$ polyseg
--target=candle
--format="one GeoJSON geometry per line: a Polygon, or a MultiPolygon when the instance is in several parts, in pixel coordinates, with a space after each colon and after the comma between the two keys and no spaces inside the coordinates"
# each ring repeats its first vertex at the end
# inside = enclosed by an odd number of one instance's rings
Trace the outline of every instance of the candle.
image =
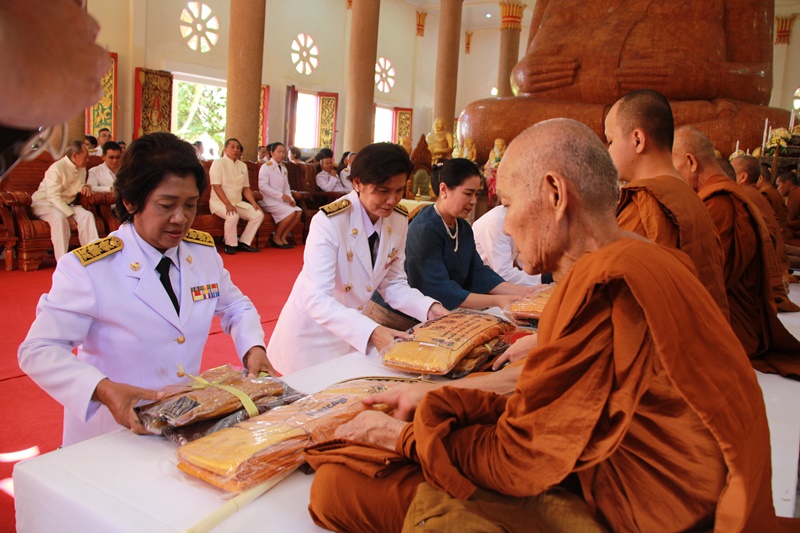
{"type": "Polygon", "coordinates": [[[795,118],[795,110],[793,107],[792,111],[789,126],[789,131],[791,135],[793,128],[794,130],[795,118]]]}
{"type": "Polygon", "coordinates": [[[765,123],[762,142],[761,149],[761,153],[763,154],[765,150],[767,137],[768,127],[768,119],[769,118],[765,119],[765,123]]]}
{"type": "Polygon", "coordinates": [[[737,139],[736,147],[734,153],[738,155],[739,149],[739,140],[737,139]]]}

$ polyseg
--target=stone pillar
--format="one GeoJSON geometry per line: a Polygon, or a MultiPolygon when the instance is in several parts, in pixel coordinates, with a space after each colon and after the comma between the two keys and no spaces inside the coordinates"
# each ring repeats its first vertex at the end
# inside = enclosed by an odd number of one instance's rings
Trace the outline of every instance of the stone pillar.
{"type": "Polygon", "coordinates": [[[503,1],[499,3],[501,11],[500,47],[498,64],[497,97],[506,97],[513,96],[511,84],[511,73],[518,60],[521,29],[521,22],[524,10],[527,6],[517,1],[503,1]]]}
{"type": "Polygon", "coordinates": [[[358,151],[372,142],[374,126],[373,121],[374,109],[375,66],[377,58],[378,26],[379,22],[380,0],[353,0],[352,7],[348,75],[344,137],[344,149],[351,151],[358,151]]]}
{"type": "Polygon", "coordinates": [[[451,131],[456,112],[456,92],[458,77],[458,62],[461,28],[462,0],[441,0],[440,5],[439,31],[434,92],[433,118],[444,118],[446,131],[451,131]]]}
{"type": "Polygon", "coordinates": [[[242,155],[243,160],[256,161],[259,125],[259,104],[261,91],[266,0],[237,0],[230,3],[230,25],[228,51],[226,129],[226,138],[236,137],[241,142],[245,149],[242,155]]]}

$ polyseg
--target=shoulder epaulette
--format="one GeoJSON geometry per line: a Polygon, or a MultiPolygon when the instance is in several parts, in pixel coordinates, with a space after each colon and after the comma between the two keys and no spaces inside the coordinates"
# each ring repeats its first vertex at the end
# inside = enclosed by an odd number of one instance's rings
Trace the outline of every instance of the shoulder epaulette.
{"type": "Polygon", "coordinates": [[[272,166],[273,162],[270,160],[271,161],[267,161],[266,164],[268,166],[272,166]]]}
{"type": "Polygon", "coordinates": [[[183,239],[184,241],[189,242],[195,243],[207,246],[215,246],[213,238],[209,233],[192,229],[190,229],[187,234],[183,239]]]}
{"type": "Polygon", "coordinates": [[[398,203],[398,204],[395,205],[394,210],[395,211],[407,217],[409,216],[409,213],[406,207],[398,203]]]}
{"type": "Polygon", "coordinates": [[[349,199],[340,199],[336,201],[321,207],[321,210],[329,217],[336,215],[343,212],[348,209],[352,205],[349,199]]]}
{"type": "Polygon", "coordinates": [[[71,252],[76,255],[84,267],[94,262],[110,255],[123,249],[124,245],[123,241],[117,237],[111,236],[93,242],[71,252]]]}

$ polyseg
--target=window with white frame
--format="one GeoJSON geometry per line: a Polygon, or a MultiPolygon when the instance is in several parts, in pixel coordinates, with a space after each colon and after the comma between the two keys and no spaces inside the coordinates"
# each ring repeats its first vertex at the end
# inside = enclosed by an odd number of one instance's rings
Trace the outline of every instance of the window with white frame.
{"type": "Polygon", "coordinates": [[[207,53],[218,43],[220,26],[219,22],[209,6],[201,2],[188,2],[186,7],[182,11],[180,18],[180,28],[181,34],[185,41],[187,46],[192,50],[207,53]]]}
{"type": "Polygon", "coordinates": [[[375,82],[379,91],[383,93],[389,93],[392,89],[395,83],[395,70],[390,60],[384,57],[380,57],[375,66],[375,82]]]}
{"type": "Polygon", "coordinates": [[[373,138],[373,142],[393,142],[394,126],[394,109],[381,106],[375,106],[375,114],[373,138]]]}
{"type": "Polygon", "coordinates": [[[291,47],[291,60],[297,72],[301,74],[310,75],[319,63],[319,48],[315,43],[313,37],[307,34],[301,33],[293,40],[291,47]]]}

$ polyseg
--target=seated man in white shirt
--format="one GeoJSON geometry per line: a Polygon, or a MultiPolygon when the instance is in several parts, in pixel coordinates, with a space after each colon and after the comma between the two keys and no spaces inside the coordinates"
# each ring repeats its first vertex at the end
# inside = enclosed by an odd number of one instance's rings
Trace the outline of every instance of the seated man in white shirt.
{"type": "Polygon", "coordinates": [[[503,229],[506,213],[506,208],[500,204],[486,213],[473,223],[472,227],[477,250],[484,263],[491,268],[507,282],[522,285],[531,286],[552,282],[552,275],[548,273],[543,275],[528,275],[517,262],[518,252],[512,238],[504,233],[503,229]]]}
{"type": "Polygon", "coordinates": [[[347,193],[353,190],[352,185],[349,180],[344,180],[336,174],[333,162],[333,158],[326,157],[320,160],[322,171],[316,175],[316,181],[317,185],[322,191],[347,193]]]}
{"type": "Polygon", "coordinates": [[[116,174],[121,165],[122,150],[120,145],[113,141],[108,141],[102,145],[103,152],[102,156],[104,163],[94,167],[89,170],[88,175],[87,184],[91,186],[93,192],[112,192],[116,174]]]}
{"type": "Polygon", "coordinates": [[[32,212],[39,218],[47,222],[50,226],[55,258],[59,259],[68,252],[70,233],[70,221],[76,221],[80,244],[83,246],[99,238],[94,216],[91,212],[78,205],[73,205],[79,192],[90,197],[92,193],[91,186],[86,184],[86,167],[89,156],[88,150],[81,141],[74,141],[67,147],[65,156],[52,164],[45,173],[44,177],[38,189],[32,196],[32,212]]]}
{"type": "Polygon", "coordinates": [[[98,130],[97,143],[98,148],[102,149],[107,142],[112,141],[110,129],[105,127],[98,130]]]}

